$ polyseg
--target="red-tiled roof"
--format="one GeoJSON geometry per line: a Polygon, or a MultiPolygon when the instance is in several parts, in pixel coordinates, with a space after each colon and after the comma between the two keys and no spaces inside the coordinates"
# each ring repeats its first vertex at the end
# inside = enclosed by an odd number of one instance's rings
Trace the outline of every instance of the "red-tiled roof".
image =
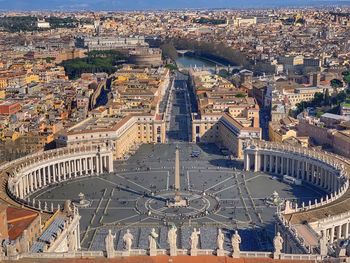
{"type": "Polygon", "coordinates": [[[24,209],[12,207],[8,207],[7,210],[8,232],[10,240],[14,240],[18,238],[22,233],[39,215],[37,212],[32,211],[24,209]]]}

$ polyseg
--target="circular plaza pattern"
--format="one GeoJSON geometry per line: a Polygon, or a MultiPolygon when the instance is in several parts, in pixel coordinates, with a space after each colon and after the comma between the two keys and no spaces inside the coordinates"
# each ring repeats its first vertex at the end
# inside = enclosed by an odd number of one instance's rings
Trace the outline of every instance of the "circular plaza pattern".
{"type": "Polygon", "coordinates": [[[219,200],[211,193],[200,192],[197,190],[180,191],[180,195],[187,203],[187,205],[183,207],[169,207],[169,201],[174,197],[174,193],[170,190],[161,190],[152,196],[147,196],[139,198],[136,202],[136,210],[141,214],[146,214],[160,220],[164,222],[168,222],[172,221],[178,223],[178,224],[186,220],[194,219],[204,217],[217,211],[220,207],[219,200]]]}
{"type": "MultiPolygon", "coordinates": [[[[226,239],[225,246],[229,249],[229,239],[233,230],[238,228],[242,237],[252,241],[242,243],[242,250],[271,250],[274,233],[274,215],[277,207],[266,201],[276,192],[282,200],[290,200],[300,205],[316,199],[320,199],[326,192],[309,184],[295,185],[284,183],[281,179],[262,172],[243,171],[243,162],[232,160],[222,154],[216,146],[211,144],[200,145],[184,143],[179,145],[180,151],[180,190],[182,198],[189,200],[186,207],[167,207],[167,203],[174,195],[174,163],[176,145],[167,144],[151,145],[142,145],[138,151],[126,161],[117,161],[113,164],[114,172],[108,172],[105,168],[93,176],[88,173],[76,177],[67,175],[66,180],[51,181],[49,188],[43,185],[23,199],[27,202],[41,204],[41,209],[60,206],[68,199],[79,203],[79,194],[83,193],[90,206],[79,208],[82,247],[91,250],[104,250],[104,238],[109,229],[118,235],[117,248],[122,249],[122,234],[129,228],[135,239],[135,247],[148,248],[147,236],[152,228],[156,228],[160,236],[159,243],[163,248],[167,247],[166,234],[168,225],[175,223],[180,230],[178,240],[178,247],[187,248],[189,236],[194,226],[203,230],[201,234],[201,248],[208,249],[216,248],[215,239],[211,238],[216,235],[217,228],[222,228],[226,239]],[[200,157],[191,157],[192,150],[200,150],[200,157]]],[[[92,170],[96,169],[96,160],[92,159],[92,170]]],[[[89,171],[89,156],[84,167],[89,171]]],[[[101,163],[107,163],[104,158],[101,163]]]]}

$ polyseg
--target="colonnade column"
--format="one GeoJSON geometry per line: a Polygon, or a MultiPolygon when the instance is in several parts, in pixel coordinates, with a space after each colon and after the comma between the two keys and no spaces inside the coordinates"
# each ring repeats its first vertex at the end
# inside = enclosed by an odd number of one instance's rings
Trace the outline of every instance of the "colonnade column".
{"type": "Polygon", "coordinates": [[[330,232],[330,243],[333,243],[334,241],[334,227],[331,227],[330,232]]]}
{"type": "Polygon", "coordinates": [[[255,172],[256,172],[260,170],[259,167],[260,169],[259,165],[260,167],[260,156],[256,151],[254,158],[255,156],[254,171],[255,172]]]}
{"type": "Polygon", "coordinates": [[[274,156],[275,162],[274,161],[275,164],[275,174],[278,174],[278,156],[276,155],[274,156]]]}
{"type": "Polygon", "coordinates": [[[250,158],[248,153],[245,153],[244,157],[245,159],[245,170],[248,171],[250,170],[250,158]]]}
{"type": "Polygon", "coordinates": [[[51,184],[51,174],[52,176],[51,169],[52,165],[49,165],[48,168],[48,183],[51,184]]]}
{"type": "Polygon", "coordinates": [[[108,157],[108,164],[109,162],[108,167],[108,171],[109,173],[113,172],[113,154],[109,154],[108,157]]]}
{"type": "Polygon", "coordinates": [[[269,164],[269,172],[272,173],[273,169],[273,155],[270,154],[269,159],[270,159],[269,164]]]}

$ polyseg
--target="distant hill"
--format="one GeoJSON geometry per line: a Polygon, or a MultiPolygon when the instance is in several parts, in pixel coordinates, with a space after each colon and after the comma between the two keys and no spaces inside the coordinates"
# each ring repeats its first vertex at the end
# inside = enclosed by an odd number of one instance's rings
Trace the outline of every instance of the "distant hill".
{"type": "Polygon", "coordinates": [[[0,0],[0,9],[3,10],[128,10],[163,9],[192,8],[255,8],[280,7],[291,6],[295,7],[300,6],[314,6],[337,5],[346,5],[350,6],[350,0],[296,0],[292,1],[278,0],[209,0],[191,0],[193,1],[183,0],[172,1],[164,0],[135,0],[131,1],[127,0],[123,1],[117,0],[63,0],[49,0],[0,0]]]}

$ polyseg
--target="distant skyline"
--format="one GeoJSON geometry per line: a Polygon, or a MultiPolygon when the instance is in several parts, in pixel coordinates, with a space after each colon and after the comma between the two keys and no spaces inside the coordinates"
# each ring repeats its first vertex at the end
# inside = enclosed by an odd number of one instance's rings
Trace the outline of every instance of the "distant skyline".
{"type": "Polygon", "coordinates": [[[350,6],[350,0],[295,0],[291,1],[285,0],[206,0],[174,0],[176,1],[168,0],[0,0],[0,10],[16,10],[20,11],[41,10],[108,10],[112,11],[117,10],[140,10],[163,9],[170,9],[193,8],[203,9],[208,8],[260,8],[283,7],[291,6],[295,7],[312,6],[337,5],[343,5],[350,6]]]}

